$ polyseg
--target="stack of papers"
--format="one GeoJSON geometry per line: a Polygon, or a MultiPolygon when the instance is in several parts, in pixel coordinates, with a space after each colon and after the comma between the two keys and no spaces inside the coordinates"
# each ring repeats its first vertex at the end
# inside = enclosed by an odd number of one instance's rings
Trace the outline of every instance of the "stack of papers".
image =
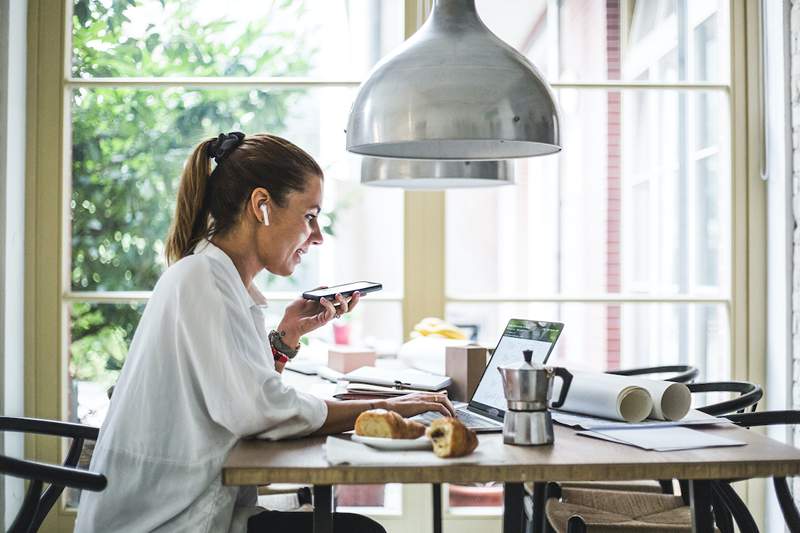
{"type": "Polygon", "coordinates": [[[675,421],[648,420],[640,423],[630,423],[557,411],[552,412],[553,420],[560,424],[584,430],[577,433],[581,435],[633,446],[652,451],[672,451],[712,447],[741,446],[744,442],[692,429],[690,427],[717,425],[732,425],[729,420],[715,417],[693,409],[685,418],[675,421]]]}
{"type": "Polygon", "coordinates": [[[343,379],[352,382],[365,383],[384,386],[427,391],[438,391],[451,385],[452,381],[449,377],[432,374],[414,369],[406,368],[385,368],[364,366],[344,375],[343,379]]]}
{"type": "Polygon", "coordinates": [[[667,421],[650,419],[636,423],[621,422],[617,420],[553,410],[551,414],[554,421],[565,426],[586,430],[607,429],[644,428],[686,426],[731,425],[731,420],[712,416],[697,410],[691,410],[684,418],[674,421],[667,421]]]}
{"type": "Polygon", "coordinates": [[[746,444],[744,442],[684,427],[662,427],[646,428],[640,427],[636,428],[606,429],[583,431],[577,433],[581,435],[633,446],[647,450],[658,451],[673,451],[714,447],[741,446],[746,444]]]}
{"type": "Polygon", "coordinates": [[[350,383],[342,381],[334,394],[334,398],[341,400],[370,399],[376,399],[391,398],[417,392],[429,392],[419,389],[381,386],[362,383],[350,383]]]}

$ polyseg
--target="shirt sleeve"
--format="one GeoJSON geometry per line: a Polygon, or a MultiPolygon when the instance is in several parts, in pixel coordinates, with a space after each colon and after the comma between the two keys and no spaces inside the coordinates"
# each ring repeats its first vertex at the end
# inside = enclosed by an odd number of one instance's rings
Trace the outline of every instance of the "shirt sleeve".
{"type": "Polygon", "coordinates": [[[187,358],[188,381],[193,383],[193,392],[203,405],[210,419],[239,438],[254,435],[268,439],[278,439],[303,436],[312,433],[322,426],[327,416],[327,406],[323,400],[285,385],[277,372],[257,331],[253,318],[236,298],[236,294],[226,291],[227,287],[218,285],[205,264],[207,278],[198,283],[179,287],[176,338],[178,353],[187,358]]]}

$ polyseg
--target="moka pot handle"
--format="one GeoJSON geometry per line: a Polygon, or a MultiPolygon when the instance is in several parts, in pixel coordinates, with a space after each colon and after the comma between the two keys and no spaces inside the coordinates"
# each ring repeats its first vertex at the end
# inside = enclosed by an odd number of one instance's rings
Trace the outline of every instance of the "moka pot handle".
{"type": "Polygon", "coordinates": [[[557,367],[553,370],[556,376],[562,378],[562,385],[559,397],[557,401],[552,403],[550,407],[556,409],[562,407],[566,399],[573,377],[573,375],[565,368],[561,367],[557,367]]]}

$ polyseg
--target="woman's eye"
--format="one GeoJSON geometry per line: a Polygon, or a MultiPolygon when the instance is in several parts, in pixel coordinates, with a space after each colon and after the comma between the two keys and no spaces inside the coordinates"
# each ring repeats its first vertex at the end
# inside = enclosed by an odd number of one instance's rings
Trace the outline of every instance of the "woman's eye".
{"type": "Polygon", "coordinates": [[[311,214],[307,214],[305,218],[306,218],[309,222],[316,218],[316,215],[311,214]]]}

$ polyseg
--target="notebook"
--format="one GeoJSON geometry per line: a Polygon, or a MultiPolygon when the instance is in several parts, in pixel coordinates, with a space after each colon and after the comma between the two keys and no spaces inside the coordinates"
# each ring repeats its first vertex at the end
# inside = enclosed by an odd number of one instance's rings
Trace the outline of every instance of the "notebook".
{"type": "Polygon", "coordinates": [[[438,391],[449,386],[453,382],[449,377],[437,375],[410,368],[384,368],[365,366],[352,371],[344,375],[342,379],[352,382],[365,383],[384,386],[415,389],[427,391],[438,391]]]}

